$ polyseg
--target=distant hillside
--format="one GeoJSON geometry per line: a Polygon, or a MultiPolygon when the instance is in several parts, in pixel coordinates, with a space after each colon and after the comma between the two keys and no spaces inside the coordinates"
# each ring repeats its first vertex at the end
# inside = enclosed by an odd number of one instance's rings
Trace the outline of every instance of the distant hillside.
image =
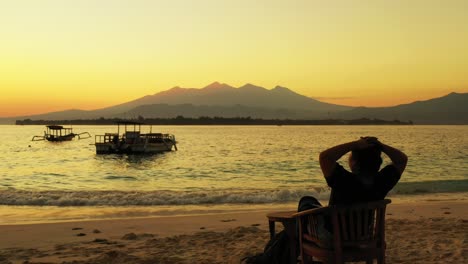
{"type": "Polygon", "coordinates": [[[335,118],[352,119],[363,117],[390,120],[394,120],[394,119],[406,121],[410,120],[417,124],[468,124],[468,93],[451,93],[445,96],[424,101],[418,101],[408,104],[404,104],[392,107],[372,107],[374,108],[361,107],[357,108],[334,115],[335,118]]]}
{"type": "Polygon", "coordinates": [[[296,93],[287,88],[278,86],[270,90],[250,84],[237,88],[216,82],[200,89],[175,87],[171,89],[114,106],[90,111],[76,110],[71,110],[28,116],[0,119],[0,123],[14,124],[16,120],[32,119],[37,120],[67,120],[109,118],[136,118],[140,116],[146,118],[172,118],[179,116],[194,118],[203,116],[208,117],[247,117],[269,119],[341,119],[348,120],[365,118],[372,119],[411,121],[415,124],[468,124],[468,93],[454,93],[438,98],[390,107],[352,107],[325,103],[296,93]]]}

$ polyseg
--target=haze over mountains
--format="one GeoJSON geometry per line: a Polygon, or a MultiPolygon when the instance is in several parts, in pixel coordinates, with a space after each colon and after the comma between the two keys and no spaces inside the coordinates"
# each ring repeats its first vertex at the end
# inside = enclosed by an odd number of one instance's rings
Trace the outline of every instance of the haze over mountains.
{"type": "Polygon", "coordinates": [[[175,87],[171,89],[114,106],[90,111],[80,110],[71,110],[35,115],[0,119],[1,123],[12,123],[16,120],[28,119],[39,120],[60,120],[110,118],[136,118],[140,116],[147,118],[173,118],[177,116],[192,117],[208,116],[229,117],[247,117],[269,119],[342,119],[374,118],[389,120],[412,121],[416,124],[468,124],[468,93],[454,93],[438,98],[390,107],[354,107],[325,103],[296,93],[287,88],[278,86],[270,90],[251,84],[236,88],[223,83],[215,82],[201,89],[175,87]]]}

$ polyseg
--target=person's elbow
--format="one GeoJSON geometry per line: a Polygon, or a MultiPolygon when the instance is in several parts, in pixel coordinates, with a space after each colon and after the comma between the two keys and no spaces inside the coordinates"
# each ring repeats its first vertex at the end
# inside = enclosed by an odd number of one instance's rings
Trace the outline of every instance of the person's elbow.
{"type": "Polygon", "coordinates": [[[329,177],[334,168],[336,162],[330,159],[326,152],[321,152],[319,155],[319,161],[320,167],[325,178],[329,177]]]}
{"type": "Polygon", "coordinates": [[[408,158],[406,154],[402,153],[402,154],[399,158],[398,162],[394,165],[397,167],[400,172],[400,174],[402,174],[406,168],[408,160],[408,158]]]}
{"type": "Polygon", "coordinates": [[[404,167],[406,167],[408,160],[408,158],[406,154],[405,153],[401,153],[400,162],[404,167]]]}
{"type": "Polygon", "coordinates": [[[319,155],[319,163],[322,168],[325,164],[329,163],[330,157],[329,159],[329,155],[327,155],[326,151],[322,151],[319,155]]]}
{"type": "Polygon", "coordinates": [[[403,153],[403,158],[402,156],[403,162],[405,165],[405,167],[408,161],[408,158],[406,154],[403,153]]]}
{"type": "Polygon", "coordinates": [[[323,150],[322,152],[319,153],[319,161],[321,161],[325,159],[325,155],[323,150]]]}

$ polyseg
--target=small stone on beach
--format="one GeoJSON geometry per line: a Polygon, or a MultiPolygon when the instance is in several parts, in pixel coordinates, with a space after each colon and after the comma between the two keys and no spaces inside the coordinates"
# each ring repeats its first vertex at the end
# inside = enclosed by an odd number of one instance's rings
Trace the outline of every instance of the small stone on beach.
{"type": "Polygon", "coordinates": [[[223,220],[219,220],[222,222],[229,222],[236,221],[236,219],[227,219],[223,220]]]}
{"type": "Polygon", "coordinates": [[[122,239],[127,240],[135,240],[137,239],[137,235],[133,233],[127,233],[129,234],[125,234],[122,238],[122,239]]]}
{"type": "Polygon", "coordinates": [[[76,227],[74,228],[71,229],[73,230],[82,230],[84,228],[76,227]]]}
{"type": "Polygon", "coordinates": [[[101,239],[97,238],[92,242],[101,243],[109,244],[109,241],[106,239],[101,239]]]}
{"type": "Polygon", "coordinates": [[[84,233],[80,233],[76,234],[76,236],[86,236],[86,234],[84,233]]]}
{"type": "Polygon", "coordinates": [[[55,246],[55,250],[61,251],[59,250],[64,250],[67,248],[63,245],[57,245],[55,246]]]}

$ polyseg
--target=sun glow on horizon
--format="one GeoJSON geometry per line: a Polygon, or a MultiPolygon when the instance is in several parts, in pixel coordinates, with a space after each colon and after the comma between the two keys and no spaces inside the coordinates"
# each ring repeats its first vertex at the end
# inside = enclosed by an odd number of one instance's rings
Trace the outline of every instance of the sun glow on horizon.
{"type": "Polygon", "coordinates": [[[0,117],[19,116],[71,109],[92,110],[126,102],[143,96],[157,93],[175,86],[201,88],[216,80],[237,87],[250,83],[270,89],[278,85],[286,87],[300,94],[326,102],[354,106],[390,106],[443,96],[451,92],[468,92],[468,28],[468,1],[421,1],[337,1],[329,2],[300,0],[296,1],[226,1],[204,0],[152,1],[140,0],[66,1],[52,0],[37,1],[20,0],[0,2],[0,64],[2,96],[0,100],[0,117]]]}

